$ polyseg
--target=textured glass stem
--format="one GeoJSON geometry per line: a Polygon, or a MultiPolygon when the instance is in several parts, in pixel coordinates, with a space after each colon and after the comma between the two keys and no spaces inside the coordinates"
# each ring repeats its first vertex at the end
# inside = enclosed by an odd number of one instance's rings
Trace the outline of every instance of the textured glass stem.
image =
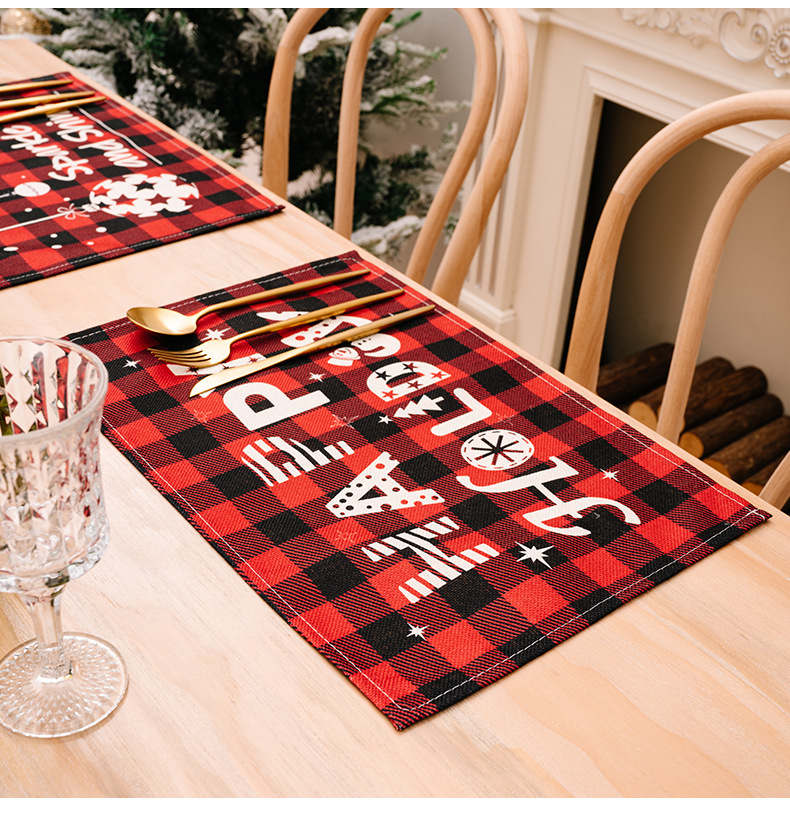
{"type": "Polygon", "coordinates": [[[71,662],[65,651],[63,644],[60,610],[60,602],[63,585],[47,592],[22,595],[24,602],[31,614],[33,622],[40,655],[40,664],[39,679],[44,682],[54,682],[64,680],[72,676],[71,662]]]}

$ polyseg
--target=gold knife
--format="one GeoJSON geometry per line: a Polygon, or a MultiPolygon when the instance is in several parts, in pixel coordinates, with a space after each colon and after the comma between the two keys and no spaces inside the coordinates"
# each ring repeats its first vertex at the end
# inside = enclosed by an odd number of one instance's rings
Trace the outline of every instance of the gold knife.
{"type": "Polygon", "coordinates": [[[13,113],[0,115],[0,123],[4,123],[34,117],[32,116],[44,115],[56,112],[73,107],[103,101],[107,98],[98,94],[90,97],[60,103],[46,104],[13,113]]]}
{"type": "Polygon", "coordinates": [[[256,362],[229,368],[203,377],[191,390],[190,397],[198,395],[225,384],[277,365],[294,358],[345,342],[367,337],[398,323],[428,313],[434,309],[435,305],[431,304],[382,318],[365,325],[353,328],[331,335],[305,346],[295,348],[256,362]]]}

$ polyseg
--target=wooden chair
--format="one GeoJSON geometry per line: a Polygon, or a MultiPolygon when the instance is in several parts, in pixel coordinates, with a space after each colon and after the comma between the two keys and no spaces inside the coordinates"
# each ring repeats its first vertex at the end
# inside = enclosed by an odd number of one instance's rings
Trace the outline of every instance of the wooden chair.
{"type": "MultiPolygon", "coordinates": [[[[692,143],[721,128],[756,120],[790,119],[790,90],[745,93],[706,105],[667,125],[641,148],[621,173],[608,198],[595,231],[581,285],[565,370],[570,378],[594,391],[596,386],[616,260],[628,217],[639,195],[649,180],[670,158],[692,143]]],[[[675,443],[679,439],[714,283],[725,244],[737,215],[748,196],[762,179],[790,159],[790,136],[783,136],[770,143],[744,162],[728,183],[715,204],[702,235],[690,276],[657,425],[657,432],[675,443]]],[[[761,491],[763,499],[781,508],[790,498],[790,458],[788,454],[761,491]]]]}
{"type": "MultiPolygon", "coordinates": [[[[519,133],[526,106],[528,83],[528,52],[524,28],[514,9],[487,9],[501,36],[504,85],[491,143],[449,243],[443,255],[432,288],[435,293],[450,302],[457,303],[466,273],[482,238],[488,216],[502,184],[519,133]]],[[[475,52],[476,72],[469,117],[456,151],[440,185],[414,247],[405,274],[421,283],[445,224],[470,169],[479,152],[491,114],[498,87],[497,57],[491,24],[482,9],[457,9],[468,26],[475,52]]],[[[328,9],[300,8],[291,19],[278,47],[270,85],[265,122],[263,149],[263,185],[282,198],[287,196],[290,115],[293,80],[300,43],[328,9]]],[[[334,229],[347,238],[351,236],[362,86],[370,47],[379,29],[393,9],[368,9],[362,19],[348,55],[341,100],[336,177],[334,229]]]]}

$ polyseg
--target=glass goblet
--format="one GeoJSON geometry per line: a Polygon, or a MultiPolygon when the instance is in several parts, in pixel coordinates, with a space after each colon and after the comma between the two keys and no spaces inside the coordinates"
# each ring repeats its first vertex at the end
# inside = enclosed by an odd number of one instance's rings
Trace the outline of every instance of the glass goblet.
{"type": "Polygon", "coordinates": [[[0,722],[13,731],[33,737],[58,737],[80,732],[106,718],[123,698],[127,684],[126,668],[115,647],[90,635],[62,632],[60,613],[61,592],[69,581],[84,574],[101,558],[108,541],[108,523],[103,499],[99,463],[100,422],[109,376],[97,356],[70,342],[36,337],[0,337],[0,591],[18,593],[30,612],[37,637],[15,648],[0,663],[0,722]]]}

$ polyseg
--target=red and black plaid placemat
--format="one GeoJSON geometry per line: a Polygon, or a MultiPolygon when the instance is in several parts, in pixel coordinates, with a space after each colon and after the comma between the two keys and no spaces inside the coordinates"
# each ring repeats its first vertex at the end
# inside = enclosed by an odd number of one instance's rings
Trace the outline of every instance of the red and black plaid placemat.
{"type": "MultiPolygon", "coordinates": [[[[355,684],[400,729],[453,704],[512,671],[767,519],[767,515],[455,316],[438,307],[433,313],[393,330],[291,362],[195,398],[188,397],[199,371],[157,363],[146,349],[156,342],[124,319],[71,337],[102,357],[112,377],[105,412],[106,434],[268,603],[355,684]]],[[[268,302],[244,311],[204,317],[199,337],[230,336],[270,320],[399,286],[353,253],[287,271],[283,276],[292,282],[363,266],[372,273],[342,288],[321,289],[302,299],[268,302]]],[[[298,345],[334,327],[420,305],[420,295],[409,292],[370,311],[355,311],[322,326],[236,343],[236,363],[298,345]]],[[[176,305],[190,312],[215,298],[242,295],[286,282],[279,274],[176,305]]]]}
{"type": "MultiPolygon", "coordinates": [[[[109,98],[103,102],[0,125],[0,288],[26,283],[94,263],[274,213],[282,208],[185,142],[132,111],[128,107],[109,98]]],[[[53,91],[95,90],[77,79],[53,91]]],[[[15,95],[42,95],[46,89],[15,95]]],[[[70,74],[59,74],[50,78],[67,78],[70,74]]]]}

